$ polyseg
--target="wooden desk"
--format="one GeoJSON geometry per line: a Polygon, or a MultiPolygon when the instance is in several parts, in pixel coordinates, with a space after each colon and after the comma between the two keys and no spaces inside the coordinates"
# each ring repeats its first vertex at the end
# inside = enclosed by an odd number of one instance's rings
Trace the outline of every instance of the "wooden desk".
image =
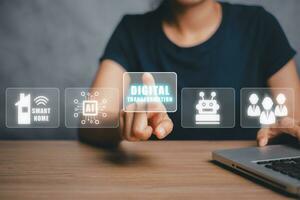
{"type": "Polygon", "coordinates": [[[149,199],[153,200],[160,199],[259,199],[283,199],[287,197],[272,191],[226,170],[210,162],[212,150],[225,148],[242,147],[256,145],[252,142],[230,141],[226,142],[186,141],[168,141],[131,143],[125,142],[121,144],[125,152],[110,153],[73,141],[1,141],[0,146],[0,199],[49,199],[53,200],[60,199],[149,199]]]}

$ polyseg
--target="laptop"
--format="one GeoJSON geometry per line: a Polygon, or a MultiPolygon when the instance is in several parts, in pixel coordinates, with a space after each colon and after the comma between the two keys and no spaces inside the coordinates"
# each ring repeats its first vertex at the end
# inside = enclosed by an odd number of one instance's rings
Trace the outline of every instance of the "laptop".
{"type": "Polygon", "coordinates": [[[300,197],[300,146],[274,145],[263,147],[253,147],[236,149],[220,150],[212,152],[212,159],[217,162],[229,167],[242,173],[264,182],[274,187],[291,194],[296,195],[300,197]]]}

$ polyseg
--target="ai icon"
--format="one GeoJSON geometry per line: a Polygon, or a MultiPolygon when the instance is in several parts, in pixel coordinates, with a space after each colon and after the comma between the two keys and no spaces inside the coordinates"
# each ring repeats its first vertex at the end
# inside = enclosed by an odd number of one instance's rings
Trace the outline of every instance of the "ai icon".
{"type": "Polygon", "coordinates": [[[65,124],[67,128],[117,128],[119,121],[119,106],[120,108],[119,95],[118,90],[114,88],[65,88],[65,124]]]}
{"type": "Polygon", "coordinates": [[[83,106],[83,116],[97,116],[98,114],[98,101],[94,100],[85,100],[82,102],[83,106]]]}

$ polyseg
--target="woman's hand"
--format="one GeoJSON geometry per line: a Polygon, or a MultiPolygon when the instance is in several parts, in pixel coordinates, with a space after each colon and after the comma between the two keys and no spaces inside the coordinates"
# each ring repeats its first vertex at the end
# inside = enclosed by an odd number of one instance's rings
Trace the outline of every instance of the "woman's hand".
{"type": "Polygon", "coordinates": [[[268,144],[269,139],[271,139],[280,135],[281,134],[286,133],[291,135],[295,137],[300,141],[300,123],[291,118],[287,117],[281,120],[276,124],[270,127],[266,128],[261,128],[258,132],[257,137],[257,141],[259,146],[264,146],[268,144]]]}
{"type": "MultiPolygon", "coordinates": [[[[165,106],[161,103],[136,103],[128,105],[128,110],[133,111],[135,110],[139,112],[126,112],[122,111],[120,115],[120,127],[121,135],[123,139],[131,141],[148,140],[153,133],[157,138],[161,139],[165,138],[169,134],[170,134],[173,128],[173,122],[169,117],[166,111],[165,106]],[[158,110],[161,112],[140,112],[141,110],[148,110],[152,111],[154,110],[158,110]]],[[[144,73],[143,77],[142,77],[144,85],[155,85],[155,81],[153,77],[150,73],[144,73]]]]}

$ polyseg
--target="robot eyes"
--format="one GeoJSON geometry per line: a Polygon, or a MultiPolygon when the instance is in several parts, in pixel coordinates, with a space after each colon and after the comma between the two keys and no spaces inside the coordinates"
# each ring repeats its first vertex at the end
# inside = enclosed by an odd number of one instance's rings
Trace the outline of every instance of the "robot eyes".
{"type": "MultiPolygon", "coordinates": [[[[209,103],[208,105],[209,107],[213,107],[215,105],[213,103],[209,103]]],[[[206,107],[206,103],[204,101],[202,104],[203,107],[206,107]]]]}

